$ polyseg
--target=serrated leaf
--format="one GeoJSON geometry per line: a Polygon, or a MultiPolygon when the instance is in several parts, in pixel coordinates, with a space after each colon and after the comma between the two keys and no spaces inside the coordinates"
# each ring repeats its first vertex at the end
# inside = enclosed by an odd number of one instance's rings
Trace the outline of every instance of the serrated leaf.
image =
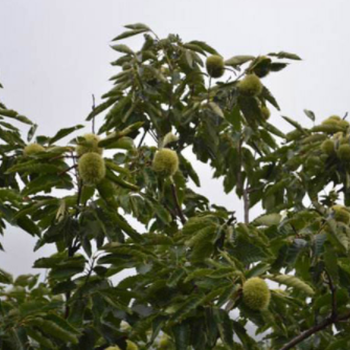
{"type": "Polygon", "coordinates": [[[269,53],[268,56],[271,56],[276,57],[280,59],[288,59],[297,60],[301,60],[301,58],[297,55],[295,54],[282,51],[281,51],[277,53],[269,53]]]}
{"type": "Polygon", "coordinates": [[[89,121],[102,112],[107,109],[114,104],[117,100],[117,98],[111,98],[109,99],[103,103],[102,103],[94,108],[87,117],[86,120],[89,121]]]}
{"type": "Polygon", "coordinates": [[[282,116],[282,118],[286,120],[286,121],[297,129],[302,132],[302,133],[307,135],[307,133],[303,127],[297,122],[290,118],[286,116],[282,116]]]}
{"type": "Polygon", "coordinates": [[[112,41],[116,41],[133,36],[149,31],[149,28],[141,28],[139,29],[135,29],[128,31],[126,31],[122,33],[113,39],[112,41]]]}
{"type": "Polygon", "coordinates": [[[252,223],[253,225],[260,226],[260,225],[265,226],[270,226],[277,225],[280,223],[281,219],[281,215],[276,213],[271,213],[273,214],[269,214],[263,215],[255,219],[252,223]]]}
{"type": "Polygon", "coordinates": [[[213,312],[214,318],[216,321],[217,326],[220,334],[220,337],[223,343],[226,347],[226,349],[235,349],[233,339],[233,329],[232,322],[227,312],[221,309],[214,309],[213,312]]]}
{"type": "Polygon", "coordinates": [[[268,131],[275,135],[285,139],[286,137],[286,135],[281,131],[277,128],[271,124],[267,122],[266,121],[265,127],[268,131]]]}
{"type": "Polygon", "coordinates": [[[335,220],[330,218],[328,218],[326,219],[329,227],[330,227],[332,236],[333,236],[340,245],[341,246],[347,251],[349,246],[349,239],[346,233],[345,233],[341,230],[338,229],[337,224],[335,220]]]}
{"type": "Polygon", "coordinates": [[[33,125],[33,122],[28,119],[27,117],[20,115],[15,111],[13,110],[11,110],[0,108],[0,116],[4,116],[6,117],[15,119],[21,122],[29,125],[33,125]]]}
{"type": "Polygon", "coordinates": [[[211,54],[216,55],[219,53],[213,48],[204,42],[202,41],[192,41],[188,43],[191,44],[193,44],[198,46],[205,51],[211,54]]]}
{"type": "Polygon", "coordinates": [[[27,323],[38,327],[42,332],[50,335],[57,339],[63,340],[63,341],[74,344],[78,344],[78,339],[76,335],[68,331],[61,327],[57,323],[50,320],[45,320],[41,318],[36,318],[29,321],[27,321],[27,323]]]}
{"type": "Polygon", "coordinates": [[[267,89],[264,85],[261,95],[261,96],[267,100],[270,103],[279,111],[280,109],[279,105],[277,101],[270,91],[271,90],[267,89]]]}
{"type": "Polygon", "coordinates": [[[310,286],[300,279],[294,276],[288,275],[278,275],[272,276],[268,275],[265,277],[271,280],[288,286],[288,287],[292,287],[297,289],[301,291],[310,296],[312,296],[315,294],[314,290],[310,286]]]}
{"type": "Polygon", "coordinates": [[[255,58],[254,56],[246,55],[239,55],[241,56],[236,56],[232,57],[229,59],[225,61],[225,65],[231,66],[234,67],[240,65],[241,65],[254,59],[255,58]]]}
{"type": "Polygon", "coordinates": [[[175,313],[172,318],[173,321],[176,322],[182,321],[191,311],[196,309],[203,301],[204,300],[203,296],[198,295],[194,295],[194,296],[187,298],[187,299],[179,308],[175,313]]]}
{"type": "Polygon", "coordinates": [[[182,323],[174,326],[172,330],[174,334],[175,342],[176,346],[176,350],[187,350],[189,345],[190,337],[190,328],[188,324],[186,323],[182,323]]]}
{"type": "Polygon", "coordinates": [[[73,132],[85,127],[82,125],[76,125],[76,126],[68,128],[66,128],[59,130],[56,134],[56,135],[51,138],[50,137],[49,143],[50,145],[53,144],[59,140],[67,136],[73,132]]]}

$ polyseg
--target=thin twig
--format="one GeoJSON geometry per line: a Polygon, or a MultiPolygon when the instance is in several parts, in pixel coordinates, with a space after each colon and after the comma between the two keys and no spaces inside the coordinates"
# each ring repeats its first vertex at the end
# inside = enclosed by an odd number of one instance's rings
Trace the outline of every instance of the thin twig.
{"type": "Polygon", "coordinates": [[[210,95],[211,85],[212,79],[210,75],[209,77],[209,81],[207,95],[208,105],[210,101],[210,95]]]}
{"type": "Polygon", "coordinates": [[[61,176],[65,174],[71,170],[75,168],[76,168],[76,164],[75,164],[70,167],[64,170],[57,175],[61,176]]]}
{"type": "Polygon", "coordinates": [[[182,211],[181,207],[179,203],[177,194],[176,189],[174,184],[171,184],[172,193],[174,200],[177,211],[182,224],[184,225],[186,222],[187,221],[182,211]]]}
{"type": "Polygon", "coordinates": [[[244,181],[242,171],[242,144],[243,142],[242,137],[239,141],[237,149],[238,153],[239,165],[239,169],[237,177],[237,185],[239,192],[243,195],[244,209],[244,222],[245,224],[249,224],[249,205],[250,207],[249,198],[249,192],[252,191],[248,187],[244,190],[244,181]]]}
{"type": "Polygon", "coordinates": [[[55,161],[53,160],[66,159],[76,159],[79,157],[72,155],[74,156],[63,155],[59,155],[48,159],[48,162],[55,161]]]}
{"type": "MultiPolygon", "coordinates": [[[[75,219],[78,216],[82,190],[82,184],[78,173],[76,160],[77,159],[73,158],[73,166],[69,168],[75,168],[75,174],[78,185],[77,204],[76,210],[75,213],[75,219]]],[[[75,243],[72,239],[72,241],[68,248],[68,257],[73,257],[75,253],[79,250],[80,246],[77,236],[75,236],[75,243]]],[[[66,295],[65,293],[66,297],[65,318],[68,318],[70,312],[69,301],[71,296],[71,292],[67,292],[66,295]]],[[[73,157],[73,153],[72,151],[72,155],[73,157]]]]}
{"type": "MultiPolygon", "coordinates": [[[[95,115],[92,119],[92,133],[95,134],[95,115]]],[[[96,107],[95,104],[95,98],[94,94],[92,94],[92,98],[93,102],[92,107],[92,111],[94,111],[96,107]]]]}
{"type": "Polygon", "coordinates": [[[244,210],[244,222],[245,224],[249,224],[249,210],[250,204],[249,195],[247,189],[244,189],[243,192],[244,210]]]}
{"type": "Polygon", "coordinates": [[[143,134],[141,139],[138,145],[138,149],[139,148],[141,147],[146,135],[148,131],[148,129],[144,129],[144,134],[143,134]]]}

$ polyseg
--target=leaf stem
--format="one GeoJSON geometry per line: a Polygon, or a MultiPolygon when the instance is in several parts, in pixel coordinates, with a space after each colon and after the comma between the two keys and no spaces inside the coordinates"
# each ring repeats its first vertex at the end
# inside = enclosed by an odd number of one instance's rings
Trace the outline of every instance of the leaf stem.
{"type": "Polygon", "coordinates": [[[176,208],[177,209],[178,215],[180,219],[182,224],[184,225],[186,222],[187,221],[183,213],[180,205],[179,202],[177,194],[175,185],[172,182],[171,187],[172,193],[176,208]]]}

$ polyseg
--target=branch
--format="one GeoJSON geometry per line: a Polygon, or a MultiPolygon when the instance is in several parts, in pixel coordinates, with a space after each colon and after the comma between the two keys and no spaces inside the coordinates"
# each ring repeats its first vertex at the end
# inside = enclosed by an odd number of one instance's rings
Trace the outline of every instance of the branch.
{"type": "MultiPolygon", "coordinates": [[[[79,214],[79,209],[82,191],[82,185],[77,169],[77,165],[76,160],[77,159],[73,158],[73,165],[69,170],[73,168],[75,169],[75,174],[78,185],[77,201],[77,205],[75,213],[75,218],[77,218],[79,214]]],[[[68,248],[68,257],[73,257],[75,253],[79,250],[80,246],[78,242],[78,236],[75,236],[75,241],[74,243],[73,239],[68,248]]],[[[64,295],[66,296],[65,317],[67,319],[69,315],[70,311],[69,301],[71,296],[71,292],[69,291],[64,295]]],[[[73,153],[72,151],[72,155],[73,157],[73,153]]]]}
{"type": "Polygon", "coordinates": [[[230,217],[221,227],[221,233],[219,238],[216,243],[216,246],[221,250],[224,245],[225,241],[226,233],[224,229],[236,222],[237,220],[235,216],[235,212],[232,212],[230,217]]]}
{"type": "Polygon", "coordinates": [[[331,316],[325,319],[324,321],[317,325],[312,327],[309,329],[303,332],[298,336],[293,339],[282,347],[280,350],[287,350],[292,348],[296,345],[309,337],[314,334],[320,331],[337,322],[342,322],[340,321],[348,320],[350,317],[350,312],[348,312],[348,313],[341,316],[339,316],[334,319],[333,320],[331,316]]]}
{"type": "Polygon", "coordinates": [[[148,130],[146,127],[144,130],[144,134],[142,136],[137,148],[140,148],[143,142],[148,131],[148,130]]]}
{"type": "Polygon", "coordinates": [[[334,285],[331,277],[327,270],[325,270],[328,280],[328,283],[330,288],[332,300],[332,312],[330,317],[333,319],[336,319],[338,315],[337,314],[337,308],[336,291],[336,286],[334,285]]]}
{"type": "Polygon", "coordinates": [[[312,335],[326,328],[330,325],[334,324],[338,322],[346,320],[350,318],[350,312],[339,317],[337,312],[336,291],[336,287],[333,282],[331,277],[327,270],[325,270],[328,280],[329,287],[331,292],[332,302],[332,310],[331,315],[319,324],[305,331],[298,336],[293,339],[279,350],[286,350],[290,349],[299,343],[306,339],[312,335]]]}
{"type": "Polygon", "coordinates": [[[57,175],[60,176],[61,176],[65,174],[71,170],[77,167],[77,165],[75,164],[70,167],[64,170],[57,175]]]}
{"type": "Polygon", "coordinates": [[[244,220],[245,224],[249,224],[249,209],[250,203],[249,198],[248,191],[249,190],[245,189],[243,191],[244,210],[244,220]]]}
{"type": "Polygon", "coordinates": [[[238,196],[241,192],[243,196],[244,206],[244,222],[245,224],[249,224],[249,194],[250,190],[248,187],[244,190],[244,182],[242,174],[242,139],[240,139],[237,147],[239,162],[239,169],[237,177],[237,190],[239,190],[238,196]]]}
{"type": "MultiPolygon", "coordinates": [[[[92,133],[95,134],[95,115],[92,119],[92,133]]],[[[93,102],[92,107],[92,111],[94,111],[96,107],[95,102],[95,97],[93,93],[92,95],[92,100],[93,102]]]]}
{"type": "Polygon", "coordinates": [[[178,198],[176,191],[175,185],[173,184],[171,184],[172,195],[173,195],[174,200],[176,208],[182,224],[184,225],[186,222],[187,221],[182,211],[181,207],[179,203],[178,198]]]}

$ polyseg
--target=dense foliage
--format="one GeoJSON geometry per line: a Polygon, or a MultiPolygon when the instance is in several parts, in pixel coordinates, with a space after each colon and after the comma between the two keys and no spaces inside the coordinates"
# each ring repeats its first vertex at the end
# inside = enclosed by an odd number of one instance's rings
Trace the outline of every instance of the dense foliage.
{"type": "MultiPolygon", "coordinates": [[[[88,117],[93,130],[64,143],[66,137],[84,127],[79,125],[58,131],[54,137],[35,136],[36,124],[0,104],[0,227],[3,234],[9,225],[18,226],[37,239],[35,251],[48,244],[56,245],[57,253],[34,262],[39,274],[14,277],[0,269],[0,349],[172,349],[176,350],[231,349],[265,349],[332,350],[349,348],[350,290],[350,269],[349,248],[350,226],[350,127],[345,119],[334,115],[309,129],[286,117],[282,117],[294,128],[287,135],[269,122],[270,108],[280,110],[277,102],[263,82],[265,76],[284,69],[291,60],[300,60],[297,55],[284,52],[269,53],[264,56],[235,56],[226,60],[212,47],[201,41],[183,42],[176,34],[161,39],[144,24],[134,24],[113,40],[113,49],[120,55],[112,64],[118,71],[112,78],[113,88],[103,96],[104,102],[94,108],[88,117]],[[184,149],[190,149],[198,160],[209,165],[214,177],[222,179],[224,193],[230,193],[244,209],[244,223],[238,220],[235,213],[215,204],[193,189],[201,185],[192,159],[185,158],[184,149]],[[144,33],[144,43],[138,52],[116,41],[144,33]],[[248,209],[261,204],[264,213],[251,221],[248,209]],[[24,123],[30,127],[26,141],[18,130],[24,127],[15,123],[24,123]],[[132,273],[117,283],[115,279],[124,269],[132,273]]],[[[304,111],[314,122],[316,116],[310,111],[304,111]]]]}

